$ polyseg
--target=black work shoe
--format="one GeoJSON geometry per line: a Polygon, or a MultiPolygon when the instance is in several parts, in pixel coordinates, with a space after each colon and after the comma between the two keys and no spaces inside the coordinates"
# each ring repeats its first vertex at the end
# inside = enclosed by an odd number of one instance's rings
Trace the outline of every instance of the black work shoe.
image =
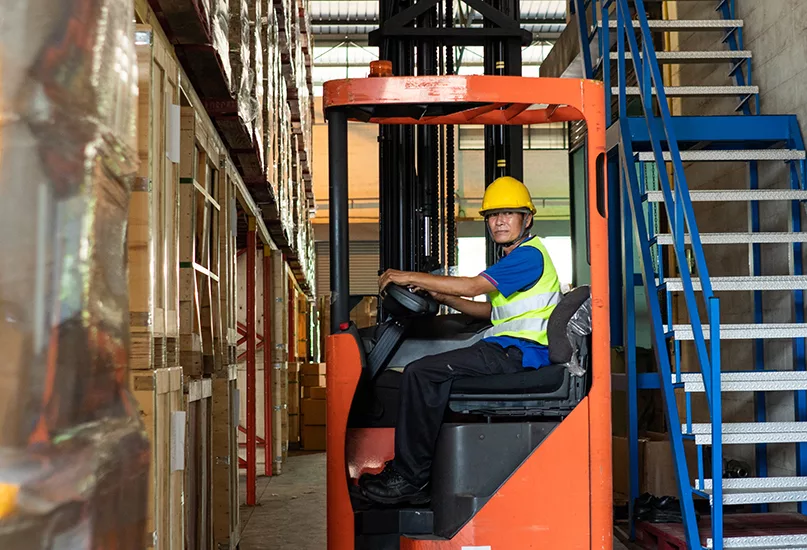
{"type": "Polygon", "coordinates": [[[427,504],[430,500],[427,483],[420,487],[414,485],[401,476],[389,462],[380,473],[374,475],[366,474],[360,478],[359,483],[364,495],[374,502],[386,505],[394,505],[403,504],[422,505],[427,504]]]}

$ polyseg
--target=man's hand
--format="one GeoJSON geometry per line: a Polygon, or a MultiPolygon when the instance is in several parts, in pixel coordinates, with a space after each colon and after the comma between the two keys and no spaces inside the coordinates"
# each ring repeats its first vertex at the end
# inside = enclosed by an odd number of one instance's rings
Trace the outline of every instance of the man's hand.
{"type": "Polygon", "coordinates": [[[392,269],[388,269],[379,279],[379,290],[383,291],[388,284],[393,283],[402,286],[407,286],[411,284],[411,273],[392,269]]]}

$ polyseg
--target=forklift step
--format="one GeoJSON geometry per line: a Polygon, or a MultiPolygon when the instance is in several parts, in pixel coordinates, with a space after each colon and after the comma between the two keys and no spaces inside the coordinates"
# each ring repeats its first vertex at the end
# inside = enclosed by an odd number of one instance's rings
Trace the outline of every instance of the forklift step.
{"type": "MultiPolygon", "coordinates": [[[[758,86],[665,86],[665,93],[668,98],[685,97],[737,96],[748,96],[758,94],[759,90],[758,86]]],[[[640,95],[640,91],[639,87],[630,86],[625,88],[627,96],[636,96],[640,95]]],[[[612,95],[619,95],[619,87],[612,87],[612,95]]],[[[654,87],[651,92],[656,95],[656,90],[654,87]]]]}
{"type": "MultiPolygon", "coordinates": [[[[682,160],[688,162],[742,161],[778,161],[801,160],[806,158],[805,151],[785,149],[763,149],[759,150],[704,150],[682,151],[681,156],[682,160]]],[[[655,162],[655,156],[653,152],[642,152],[638,154],[640,162],[655,162]]],[[[671,161],[671,155],[669,151],[665,151],[663,157],[665,161],[671,161]]]]}
{"type": "MultiPolygon", "coordinates": [[[[734,233],[701,233],[700,236],[702,244],[707,245],[749,244],[756,243],[792,243],[807,242],[807,232],[751,232],[743,233],[738,232],[734,233]]],[[[673,245],[673,239],[671,234],[660,234],[656,237],[658,245],[673,245]]],[[[684,237],[686,245],[691,243],[691,238],[689,234],[685,234],[684,237]]]]}
{"type": "MultiPolygon", "coordinates": [[[[797,290],[807,289],[807,275],[797,276],[747,276],[725,277],[711,277],[712,291],[732,291],[797,290]]],[[[683,284],[681,278],[665,278],[666,289],[671,292],[683,292],[683,284]]],[[[694,291],[702,291],[700,278],[692,278],[694,291]]]]}
{"type": "MultiPolygon", "coordinates": [[[[780,503],[799,502],[807,500],[807,477],[794,477],[735,478],[722,480],[723,494],[723,501],[725,505],[744,505],[770,503],[780,503]]],[[[702,488],[700,480],[696,480],[695,488],[709,494],[711,501],[713,492],[713,479],[705,479],[702,488]]]]}
{"type": "MultiPolygon", "coordinates": [[[[650,30],[664,32],[693,31],[723,31],[726,29],[743,28],[743,20],[737,19],[732,20],[724,19],[704,19],[702,20],[648,20],[650,30]]],[[[609,28],[616,29],[618,22],[614,19],[609,19],[609,28]]],[[[634,28],[640,28],[640,22],[633,19],[632,24],[634,28]]],[[[602,20],[598,20],[598,26],[602,28],[602,20]]]]}
{"type": "MultiPolygon", "coordinates": [[[[801,338],[807,338],[807,323],[763,323],[761,324],[726,324],[720,326],[720,340],[726,340],[784,339],[801,338]]],[[[691,325],[673,325],[676,340],[687,341],[695,340],[691,325]]],[[[706,339],[710,339],[710,330],[708,326],[703,326],[703,332],[706,339]]]]}
{"type": "MultiPolygon", "coordinates": [[[[724,423],[721,428],[723,444],[791,443],[807,442],[807,422],[751,422],[749,423],[724,423]]],[[[696,445],[711,445],[712,439],[712,428],[710,423],[693,423],[689,432],[686,424],[682,424],[683,435],[694,436],[696,445]]]]}
{"type": "Polygon", "coordinates": [[[411,535],[431,535],[433,531],[433,511],[425,508],[412,508],[410,509],[374,509],[355,512],[355,529],[357,534],[366,535],[381,535],[388,534],[411,535]]]}
{"type": "MultiPolygon", "coordinates": [[[[725,372],[721,374],[721,392],[779,391],[807,390],[807,372],[801,371],[749,371],[745,372],[725,372]]],[[[702,374],[698,372],[681,373],[681,380],[684,384],[684,391],[691,393],[704,393],[705,387],[702,374]]],[[[672,375],[673,384],[677,382],[677,375],[672,375]]]]}
{"type": "MultiPolygon", "coordinates": [[[[761,550],[795,550],[807,548],[807,534],[791,534],[787,535],[765,536],[735,537],[724,538],[723,543],[723,548],[728,549],[761,550]]],[[[707,538],[707,549],[714,549],[713,539],[707,538]]]]}
{"type": "MultiPolygon", "coordinates": [[[[740,51],[724,50],[716,51],[662,51],[655,53],[659,64],[683,64],[710,63],[722,61],[734,61],[752,59],[752,52],[747,50],[740,51]]],[[[618,52],[611,52],[610,56],[612,60],[618,60],[618,52]]],[[[633,60],[632,52],[626,52],[626,60],[633,60]]]]}

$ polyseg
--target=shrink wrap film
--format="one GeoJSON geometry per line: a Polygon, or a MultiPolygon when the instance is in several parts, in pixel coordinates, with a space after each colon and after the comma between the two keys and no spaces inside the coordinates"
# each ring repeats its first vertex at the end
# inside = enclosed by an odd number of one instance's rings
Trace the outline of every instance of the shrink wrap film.
{"type": "Polygon", "coordinates": [[[0,238],[0,345],[5,355],[0,363],[0,486],[7,498],[0,512],[0,547],[18,550],[68,550],[96,548],[140,549],[144,547],[149,449],[128,385],[129,319],[126,256],[126,225],[129,196],[136,163],[135,132],[137,73],[132,24],[133,0],[28,0],[24,2],[4,2],[0,26],[0,238]]]}

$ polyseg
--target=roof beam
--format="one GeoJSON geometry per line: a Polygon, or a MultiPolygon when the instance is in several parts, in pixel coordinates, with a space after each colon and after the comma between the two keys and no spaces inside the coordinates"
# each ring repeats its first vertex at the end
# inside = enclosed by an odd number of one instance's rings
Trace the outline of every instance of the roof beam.
{"type": "MultiPolygon", "coordinates": [[[[379,22],[377,18],[371,19],[326,18],[320,19],[312,19],[311,26],[377,26],[379,22]]],[[[523,26],[539,26],[566,25],[566,19],[547,19],[534,18],[530,19],[522,19],[519,23],[523,26]]],[[[482,17],[475,17],[472,21],[481,21],[482,17]]]]}
{"type": "MultiPolygon", "coordinates": [[[[324,45],[324,47],[333,46],[348,41],[352,42],[359,46],[368,46],[368,35],[365,33],[351,33],[347,34],[331,33],[318,33],[314,32],[314,45],[319,47],[324,45]]],[[[544,32],[533,32],[533,41],[556,41],[560,36],[559,32],[554,33],[544,32]]]]}

